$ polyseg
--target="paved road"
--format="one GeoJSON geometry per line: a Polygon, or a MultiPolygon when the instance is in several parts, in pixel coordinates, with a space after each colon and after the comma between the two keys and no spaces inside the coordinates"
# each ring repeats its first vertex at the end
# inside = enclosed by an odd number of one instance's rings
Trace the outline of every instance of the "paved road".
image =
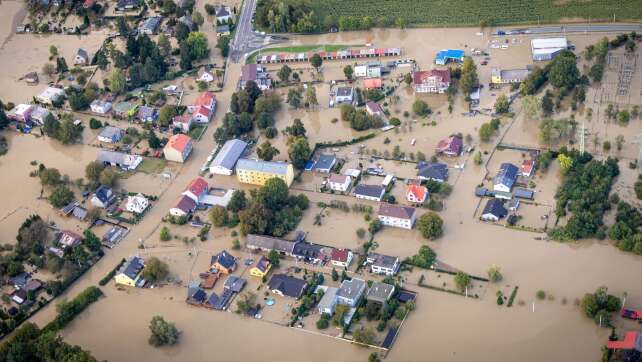
{"type": "MultiPolygon", "coordinates": [[[[601,32],[630,32],[635,31],[641,34],[642,30],[642,24],[568,24],[564,25],[550,25],[533,27],[519,28],[504,29],[505,35],[530,34],[546,34],[569,33],[601,32]]],[[[495,35],[500,35],[497,33],[503,29],[499,29],[492,34],[495,35]]]]}
{"type": "Polygon", "coordinates": [[[264,35],[254,32],[252,20],[256,7],[257,0],[246,0],[243,5],[238,21],[234,40],[232,45],[232,49],[229,57],[236,63],[243,59],[244,55],[250,53],[270,44],[282,41],[269,35],[264,35]]]}

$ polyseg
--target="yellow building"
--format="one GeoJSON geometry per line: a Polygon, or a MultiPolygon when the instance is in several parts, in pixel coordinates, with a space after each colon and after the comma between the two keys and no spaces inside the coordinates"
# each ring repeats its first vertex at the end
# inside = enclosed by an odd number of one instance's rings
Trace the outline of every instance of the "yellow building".
{"type": "Polygon", "coordinates": [[[144,267],[144,263],[142,259],[136,256],[134,256],[123,264],[114,277],[116,284],[124,285],[134,287],[140,287],[144,286],[145,282],[142,276],[142,271],[144,267]]]}
{"type": "Polygon", "coordinates": [[[239,159],[236,166],[236,174],[239,182],[244,183],[258,185],[264,185],[267,180],[274,177],[282,179],[289,187],[293,181],[294,175],[293,165],[285,162],[272,162],[257,160],[243,159],[239,159]]]}
{"type": "Polygon", "coordinates": [[[268,259],[263,256],[261,256],[261,257],[257,262],[254,267],[251,268],[250,273],[253,276],[260,278],[262,278],[268,274],[271,268],[271,264],[268,259]]]}

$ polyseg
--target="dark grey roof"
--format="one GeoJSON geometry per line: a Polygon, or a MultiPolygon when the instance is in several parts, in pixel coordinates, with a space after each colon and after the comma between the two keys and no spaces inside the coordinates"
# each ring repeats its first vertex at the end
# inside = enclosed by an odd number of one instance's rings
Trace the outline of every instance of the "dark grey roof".
{"type": "Polygon", "coordinates": [[[306,242],[297,242],[294,246],[292,254],[296,256],[301,258],[316,259],[321,259],[321,250],[324,248],[320,245],[313,244],[306,242]]]}
{"type": "Polygon", "coordinates": [[[506,216],[508,212],[507,211],[505,207],[503,205],[503,201],[499,199],[495,198],[493,198],[488,201],[482,213],[482,215],[489,214],[493,215],[498,218],[502,218],[506,216]]]}
{"type": "Polygon", "coordinates": [[[160,17],[151,17],[146,19],[145,19],[141,26],[141,28],[149,29],[150,31],[155,32],[159,25],[160,25],[161,19],[160,17]]]}
{"type": "Polygon", "coordinates": [[[353,279],[347,280],[347,279],[343,281],[336,295],[339,297],[345,298],[351,300],[355,300],[360,298],[365,290],[366,284],[364,280],[356,278],[351,278],[353,279]]]}
{"type": "Polygon", "coordinates": [[[108,186],[101,185],[95,192],[95,196],[103,203],[108,203],[113,200],[114,196],[112,192],[111,188],[107,187],[108,186]]]}
{"type": "Polygon", "coordinates": [[[336,162],[336,155],[321,154],[316,162],[314,166],[315,169],[320,169],[327,170],[331,168],[336,162]]]}
{"type": "Polygon", "coordinates": [[[346,96],[352,96],[353,90],[353,88],[351,87],[338,87],[336,95],[339,96],[345,97],[346,96]]]}
{"type": "Polygon", "coordinates": [[[355,187],[355,189],[354,193],[357,195],[364,195],[364,196],[380,198],[382,197],[385,191],[384,187],[380,185],[374,185],[360,184],[355,187]]]}
{"type": "Polygon", "coordinates": [[[307,286],[307,284],[304,280],[288,276],[284,274],[274,274],[268,284],[269,288],[272,290],[277,290],[285,296],[291,297],[297,299],[301,297],[304,291],[307,286]]]}
{"type": "Polygon", "coordinates": [[[526,189],[520,188],[515,188],[517,189],[513,190],[513,195],[518,198],[529,199],[533,199],[534,197],[534,191],[526,189]]]}
{"type": "Polygon", "coordinates": [[[232,275],[230,275],[225,282],[224,287],[225,290],[229,290],[233,292],[238,293],[243,289],[246,283],[246,280],[242,278],[232,275]]]}
{"type": "Polygon", "coordinates": [[[258,248],[266,250],[276,250],[276,251],[292,255],[295,243],[292,241],[267,236],[251,234],[246,236],[246,246],[249,248],[258,248]]]}
{"type": "Polygon", "coordinates": [[[475,195],[479,197],[483,197],[487,195],[488,191],[488,189],[483,187],[476,187],[475,191],[475,195]]]}
{"type": "Polygon", "coordinates": [[[190,293],[189,287],[188,289],[188,300],[193,303],[200,304],[204,303],[207,297],[207,296],[206,292],[202,289],[200,288],[196,289],[193,293],[190,293]]]}
{"type": "Polygon", "coordinates": [[[374,265],[382,268],[393,269],[397,266],[399,260],[398,257],[385,255],[377,253],[369,253],[367,256],[367,261],[374,265]]]}
{"type": "Polygon", "coordinates": [[[134,256],[129,260],[121,267],[120,272],[124,274],[132,280],[136,279],[136,276],[141,272],[144,267],[144,263],[142,259],[138,256],[134,256]]]}
{"type": "Polygon", "coordinates": [[[415,209],[411,207],[403,206],[398,206],[386,203],[381,203],[379,208],[378,215],[391,217],[403,219],[411,219],[415,213],[415,209]]]}
{"type": "Polygon", "coordinates": [[[216,15],[218,17],[225,17],[230,15],[230,12],[228,11],[226,6],[220,6],[220,7],[216,15]]]}
{"type": "Polygon", "coordinates": [[[510,190],[517,179],[519,171],[518,167],[510,163],[501,163],[500,169],[498,173],[494,179],[494,185],[501,184],[507,186],[510,190]]]}
{"type": "Polygon", "coordinates": [[[447,180],[448,176],[448,168],[447,164],[430,162],[428,163],[418,165],[419,168],[417,172],[417,176],[427,179],[430,179],[439,181],[443,181],[447,180]]]}
{"type": "Polygon", "coordinates": [[[84,49],[80,48],[79,48],[77,52],[77,56],[79,56],[85,59],[88,59],[88,54],[84,49]]]}
{"type": "Polygon", "coordinates": [[[99,134],[100,137],[119,140],[124,132],[123,130],[117,127],[111,126],[107,126],[103,128],[99,134]]]}
{"type": "Polygon", "coordinates": [[[226,33],[230,32],[230,26],[228,25],[221,25],[216,27],[216,32],[219,33],[226,33]]]}
{"type": "Polygon", "coordinates": [[[212,256],[211,260],[211,264],[217,263],[217,262],[223,266],[224,267],[230,269],[234,267],[236,263],[234,256],[233,256],[226,251],[224,250],[219,253],[215,255],[212,256]]]}
{"type": "Polygon", "coordinates": [[[371,287],[370,287],[366,296],[366,299],[371,300],[378,302],[384,302],[388,300],[394,292],[395,287],[389,284],[381,282],[374,282],[371,287]]]}
{"type": "Polygon", "coordinates": [[[87,216],[88,212],[87,209],[84,208],[80,206],[76,206],[73,210],[72,213],[73,216],[78,219],[82,221],[84,221],[87,216]]]}
{"type": "Polygon", "coordinates": [[[138,7],[139,5],[139,0],[118,0],[117,7],[117,8],[134,7],[138,7]]]}
{"type": "Polygon", "coordinates": [[[25,286],[31,277],[31,275],[25,272],[23,272],[14,277],[10,278],[11,283],[21,288],[25,286]]]}
{"type": "Polygon", "coordinates": [[[114,151],[106,150],[101,150],[98,154],[96,160],[99,162],[116,164],[123,165],[127,162],[125,160],[127,155],[123,153],[114,151]]]}
{"type": "Polygon", "coordinates": [[[240,157],[242,156],[248,144],[242,140],[234,139],[226,142],[216,156],[210,165],[210,167],[217,167],[215,166],[223,167],[226,169],[232,170],[240,157]]]}

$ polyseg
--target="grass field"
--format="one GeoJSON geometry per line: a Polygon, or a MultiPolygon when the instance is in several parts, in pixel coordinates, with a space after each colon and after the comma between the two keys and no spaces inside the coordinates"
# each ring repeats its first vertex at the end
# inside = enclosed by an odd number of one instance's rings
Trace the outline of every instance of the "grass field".
{"type": "Polygon", "coordinates": [[[165,167],[167,163],[166,159],[147,157],[145,157],[137,169],[138,172],[149,174],[157,174],[161,172],[165,167]]]}
{"type": "Polygon", "coordinates": [[[338,18],[342,16],[352,16],[360,18],[368,16],[376,23],[381,16],[389,19],[404,18],[409,26],[477,26],[482,20],[492,25],[538,23],[553,23],[565,20],[587,19],[596,20],[613,20],[613,15],[617,21],[642,19],[642,2],[637,0],[477,0],[323,0],[317,0],[309,3],[320,19],[324,19],[328,14],[338,18]]]}
{"type": "MultiPolygon", "coordinates": [[[[292,46],[282,47],[266,48],[261,50],[261,53],[266,54],[275,53],[279,52],[280,53],[309,52],[310,51],[323,51],[328,52],[337,51],[345,49],[349,47],[356,47],[362,45],[301,45],[299,46],[292,46]]],[[[256,57],[259,53],[258,51],[249,55],[246,60],[246,64],[256,63],[256,57]]]]}

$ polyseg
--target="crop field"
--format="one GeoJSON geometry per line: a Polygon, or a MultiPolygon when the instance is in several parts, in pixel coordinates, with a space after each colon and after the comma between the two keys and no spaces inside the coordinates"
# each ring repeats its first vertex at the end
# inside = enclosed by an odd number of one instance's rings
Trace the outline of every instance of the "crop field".
{"type": "Polygon", "coordinates": [[[642,6],[639,0],[515,0],[509,1],[499,0],[318,0],[310,3],[318,17],[323,20],[328,14],[338,18],[342,16],[350,16],[361,18],[368,16],[376,23],[381,18],[393,19],[402,18],[411,26],[453,26],[478,25],[483,21],[490,25],[537,23],[554,23],[563,20],[579,20],[583,19],[600,20],[613,20],[613,15],[617,21],[642,19],[642,6]]]}

